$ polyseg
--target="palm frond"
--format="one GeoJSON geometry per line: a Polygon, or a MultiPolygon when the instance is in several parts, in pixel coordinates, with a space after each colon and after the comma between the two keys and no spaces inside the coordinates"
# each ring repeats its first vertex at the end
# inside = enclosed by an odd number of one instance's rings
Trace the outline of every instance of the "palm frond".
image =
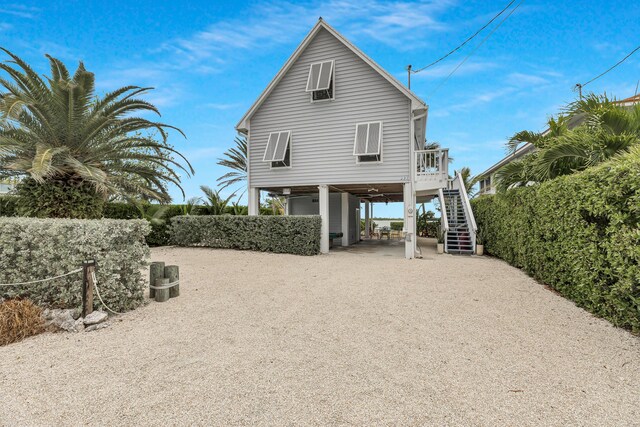
{"type": "Polygon", "coordinates": [[[50,76],[43,79],[28,64],[6,49],[0,48],[10,59],[0,63],[0,68],[9,78],[0,78],[0,171],[28,176],[41,180],[80,180],[89,182],[106,197],[146,198],[163,202],[171,200],[167,189],[168,184],[176,185],[182,192],[180,172],[189,176],[195,172],[188,160],[168,143],[169,133],[174,131],[184,136],[181,130],[171,125],[134,116],[138,113],[161,114],[156,106],[139,98],[152,89],[131,85],[117,89],[100,98],[95,95],[95,77],[81,61],[72,75],[61,60],[49,56],[50,76]]]}

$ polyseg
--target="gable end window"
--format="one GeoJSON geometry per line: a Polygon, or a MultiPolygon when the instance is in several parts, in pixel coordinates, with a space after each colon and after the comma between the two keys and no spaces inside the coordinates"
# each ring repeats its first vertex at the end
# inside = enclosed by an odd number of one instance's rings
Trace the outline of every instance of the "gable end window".
{"type": "Polygon", "coordinates": [[[355,139],[354,144],[354,150],[353,154],[357,157],[357,162],[380,162],[382,153],[382,122],[372,122],[368,123],[360,123],[356,125],[355,139]]]}
{"type": "Polygon", "coordinates": [[[306,92],[310,92],[312,101],[330,100],[334,99],[334,76],[335,72],[334,67],[334,61],[326,61],[322,62],[311,64],[307,83],[306,92]]]}
{"type": "Polygon", "coordinates": [[[291,166],[291,149],[290,145],[291,135],[291,131],[270,132],[263,159],[263,161],[271,163],[271,167],[275,168],[282,167],[287,167],[291,166]]]}

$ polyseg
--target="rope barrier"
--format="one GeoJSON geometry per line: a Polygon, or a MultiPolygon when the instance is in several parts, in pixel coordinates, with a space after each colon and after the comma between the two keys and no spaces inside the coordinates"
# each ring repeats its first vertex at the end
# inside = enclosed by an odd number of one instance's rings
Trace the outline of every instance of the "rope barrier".
{"type": "Polygon", "coordinates": [[[0,284],[0,286],[18,286],[27,285],[45,282],[57,279],[77,273],[83,271],[83,270],[84,269],[80,268],[67,273],[49,278],[31,281],[9,284],[0,284]]]}
{"type": "Polygon", "coordinates": [[[179,280],[176,281],[162,286],[156,286],[150,285],[148,286],[152,289],[159,290],[166,289],[170,288],[179,284],[179,280]]]}
{"type": "Polygon", "coordinates": [[[101,297],[97,284],[97,279],[95,273],[95,271],[91,271],[91,276],[96,293],[97,296],[100,301],[105,308],[109,311],[114,314],[124,314],[124,313],[116,311],[112,309],[108,306],[106,304],[101,297]]]}

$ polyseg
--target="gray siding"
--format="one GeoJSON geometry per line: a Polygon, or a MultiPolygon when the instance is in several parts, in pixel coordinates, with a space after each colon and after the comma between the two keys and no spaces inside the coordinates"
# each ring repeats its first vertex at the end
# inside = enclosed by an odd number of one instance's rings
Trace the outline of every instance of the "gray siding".
{"type": "Polygon", "coordinates": [[[328,184],[375,183],[388,183],[401,182],[403,176],[410,176],[410,100],[327,31],[322,28],[250,120],[249,144],[250,148],[250,187],[267,187],[328,184]],[[356,123],[383,121],[383,162],[374,164],[357,164],[353,151],[356,123]],[[309,93],[305,92],[310,64],[325,60],[335,60],[335,100],[311,103],[309,93]],[[271,169],[269,163],[262,161],[269,133],[282,130],[292,130],[292,168],[271,169]]]}

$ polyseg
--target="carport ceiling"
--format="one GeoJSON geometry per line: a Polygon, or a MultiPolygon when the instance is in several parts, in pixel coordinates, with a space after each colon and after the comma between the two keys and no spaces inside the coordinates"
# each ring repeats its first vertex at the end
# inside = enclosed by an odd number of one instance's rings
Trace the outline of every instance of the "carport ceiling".
{"type": "MultiPolygon", "coordinates": [[[[363,199],[370,199],[374,202],[401,202],[403,199],[403,185],[399,183],[390,184],[386,183],[384,184],[357,184],[329,185],[329,192],[347,192],[363,199]]],[[[318,194],[318,186],[301,186],[299,187],[288,187],[291,195],[318,194]]],[[[284,188],[265,188],[262,190],[277,194],[283,194],[284,188]]]]}

